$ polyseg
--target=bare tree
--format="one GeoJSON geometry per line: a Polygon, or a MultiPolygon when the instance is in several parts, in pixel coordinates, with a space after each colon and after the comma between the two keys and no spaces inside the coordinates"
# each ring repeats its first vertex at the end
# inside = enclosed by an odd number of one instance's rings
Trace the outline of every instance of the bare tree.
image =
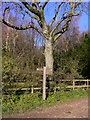
{"type": "MultiPolygon", "coordinates": [[[[45,44],[45,51],[44,56],[45,54],[45,59],[47,71],[48,74],[52,75],[53,73],[53,45],[56,40],[66,31],[67,31],[68,28],[72,19],[74,16],[78,16],[81,12],[83,10],[83,6],[81,2],[74,2],[74,0],[70,0],[70,2],[58,2],[57,5],[55,12],[55,14],[53,18],[50,22],[51,23],[47,24],[47,20],[45,20],[45,17],[47,13],[43,12],[45,11],[45,9],[49,3],[49,0],[46,0],[43,4],[40,2],[23,2],[20,0],[20,3],[13,2],[14,6],[16,6],[17,9],[18,7],[20,11],[23,12],[24,16],[27,15],[29,16],[30,20],[26,26],[25,24],[23,25],[17,26],[13,24],[6,21],[5,18],[7,10],[10,10],[10,5],[7,6],[3,11],[2,23],[3,23],[8,26],[18,30],[24,30],[32,28],[38,32],[41,36],[43,36],[45,44]],[[63,9],[63,13],[59,19],[60,20],[56,21],[56,17],[57,19],[61,9],[63,9]],[[62,25],[61,29],[57,30],[59,31],[56,30],[60,24],[62,25]],[[56,22],[56,23],[53,27],[53,23],[56,22]]],[[[52,9],[54,9],[53,6],[52,9]]]]}

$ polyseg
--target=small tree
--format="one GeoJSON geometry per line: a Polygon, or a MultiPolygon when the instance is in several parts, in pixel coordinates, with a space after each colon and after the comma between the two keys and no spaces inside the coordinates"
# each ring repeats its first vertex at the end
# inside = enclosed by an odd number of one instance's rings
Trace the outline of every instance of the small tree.
{"type": "MultiPolygon", "coordinates": [[[[57,5],[54,17],[53,18],[49,24],[48,25],[45,19],[45,16],[48,14],[44,12],[45,8],[46,7],[47,7],[49,0],[46,0],[43,4],[40,2],[23,2],[20,0],[20,3],[13,2],[17,9],[17,6],[21,12],[25,15],[26,14],[31,18],[27,25],[16,26],[16,25],[10,23],[5,20],[6,13],[10,8],[10,4],[9,2],[9,6],[6,6],[3,12],[2,23],[3,23],[8,26],[18,30],[24,30],[32,28],[38,32],[43,38],[45,42],[45,58],[47,73],[50,75],[54,74],[53,73],[53,45],[56,40],[66,31],[67,31],[68,27],[69,26],[71,21],[74,16],[78,16],[81,12],[82,11],[84,6],[82,4],[84,3],[79,2],[75,2],[72,0],[69,1],[71,2],[61,2],[56,3],[57,5]],[[56,21],[56,19],[61,9],[63,9],[63,13],[60,18],[57,18],[60,20],[56,21]],[[59,26],[62,25],[61,29],[57,31],[58,26],[59,26]],[[54,25],[52,24],[56,22],[56,24],[54,25]],[[38,22],[38,26],[37,24],[38,22]]],[[[54,7],[51,8],[54,9],[54,7]]]]}

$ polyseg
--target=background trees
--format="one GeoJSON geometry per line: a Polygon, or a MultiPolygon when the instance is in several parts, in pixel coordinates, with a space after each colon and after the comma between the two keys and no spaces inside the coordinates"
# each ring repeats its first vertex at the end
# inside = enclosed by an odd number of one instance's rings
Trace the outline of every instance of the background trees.
{"type": "Polygon", "coordinates": [[[68,79],[72,78],[70,79],[77,78],[89,78],[89,74],[88,70],[90,69],[89,66],[89,61],[88,63],[89,57],[89,45],[90,43],[89,38],[87,33],[82,34],[79,38],[79,42],[72,43],[74,44],[72,48],[72,46],[68,48],[68,49],[67,53],[66,51],[61,52],[61,53],[56,50],[54,52],[54,57],[55,61],[54,65],[55,65],[54,67],[55,71],[58,71],[58,73],[61,77],[62,78],[70,78],[68,79]]]}
{"type": "MultiPolygon", "coordinates": [[[[30,81],[31,78],[29,77],[31,76],[30,71],[32,74],[36,71],[37,67],[43,67],[45,63],[45,59],[43,54],[45,45],[44,47],[43,39],[40,40],[40,36],[38,34],[34,33],[36,31],[31,30],[31,31],[26,31],[22,33],[21,31],[18,31],[10,29],[9,39],[10,43],[8,43],[9,47],[9,49],[6,49],[6,44],[5,42],[7,38],[6,36],[7,34],[4,35],[4,34],[6,31],[6,29],[4,25],[3,28],[3,67],[3,80],[4,82],[8,81],[19,80],[23,80],[25,79],[30,81]],[[14,47],[13,40],[16,38],[15,46],[14,47]],[[16,36],[16,33],[18,37],[14,37],[16,36]],[[35,36],[33,39],[33,35],[35,36]],[[31,32],[31,34],[29,34],[30,32],[31,32]],[[37,41],[41,40],[40,41],[40,42],[37,41]]],[[[62,79],[83,78],[89,78],[89,38],[87,33],[82,33],[82,34],[78,36],[78,42],[77,39],[76,39],[72,41],[72,39],[67,37],[63,36],[60,39],[60,41],[63,40],[65,42],[60,42],[59,41],[55,43],[53,55],[54,57],[54,74],[59,75],[60,78],[62,79]],[[66,47],[64,47],[65,44],[63,43],[67,42],[66,43],[71,39],[71,45],[67,44],[69,45],[66,47]],[[61,47],[62,45],[63,47],[61,47]]],[[[77,27],[76,26],[76,31],[73,31],[72,34],[73,38],[77,35],[78,31],[77,27]]],[[[32,76],[32,81],[34,81],[34,79],[32,76]]]]}
{"type": "MultiPolygon", "coordinates": [[[[53,17],[49,16],[53,19],[51,19],[48,24],[46,19],[47,13],[46,14],[45,9],[46,7],[50,7],[49,1],[50,0],[46,0],[42,5],[40,2],[29,2],[31,3],[26,2],[22,2],[22,1],[19,3],[14,2],[9,4],[7,4],[3,6],[4,8],[2,20],[2,22],[8,26],[18,30],[24,30],[32,28],[38,32],[43,37],[45,44],[45,50],[44,54],[45,58],[45,64],[47,69],[47,73],[52,75],[53,73],[53,61],[54,63],[53,54],[53,45],[56,40],[64,33],[66,32],[71,22],[72,18],[79,15],[82,11],[85,3],[71,1],[69,2],[64,2],[56,3],[53,7],[55,10],[55,15],[54,13],[53,17]],[[20,17],[18,17],[19,14],[22,22],[18,21],[18,22],[17,26],[15,23],[17,22],[11,22],[6,20],[6,17],[8,20],[8,16],[6,16],[7,10],[11,14],[12,18],[16,18],[13,16],[13,12],[17,15],[18,18],[20,17]],[[26,19],[25,18],[28,14],[28,19],[26,19]],[[12,12],[11,9],[15,10],[12,12]],[[56,21],[56,24],[52,24],[55,23],[56,21]],[[61,10],[62,8],[63,10],[63,11],[61,10]],[[55,19],[58,18],[58,20],[55,19]],[[49,3],[49,6],[46,5],[48,5],[49,3]],[[61,26],[60,28],[58,27],[61,26]],[[58,30],[56,29],[59,28],[58,30]],[[26,22],[24,21],[26,20],[26,22]],[[18,13],[18,15],[17,14],[18,13]]],[[[50,10],[49,12],[51,12],[50,10]]]]}
{"type": "MultiPolygon", "coordinates": [[[[58,39],[49,44],[48,41],[51,42],[51,41],[45,39],[44,41],[43,37],[35,30],[37,29],[31,29],[23,30],[22,32],[23,27],[25,27],[23,21],[24,23],[26,19],[26,25],[27,25],[29,20],[31,21],[30,25],[32,26],[36,24],[38,28],[37,22],[32,19],[29,19],[29,17],[23,18],[24,16],[21,17],[21,19],[16,19],[20,16],[16,15],[14,17],[12,12],[11,11],[6,22],[12,22],[16,27],[20,26],[20,27],[19,31],[11,28],[6,27],[3,23],[3,82],[7,81],[8,82],[20,80],[25,81],[23,80],[29,81],[30,84],[36,84],[37,81],[41,79],[38,75],[32,74],[36,72],[37,67],[41,67],[42,68],[45,64],[46,66],[45,59],[46,61],[45,54],[45,48],[47,43],[52,46],[51,48],[53,52],[52,53],[54,64],[54,75],[59,76],[57,81],[61,80],[59,78],[63,79],[68,78],[68,79],[77,78],[88,78],[89,76],[89,70],[87,62],[89,63],[88,60],[88,45],[89,43],[87,35],[85,36],[86,33],[82,34],[80,34],[79,28],[77,22],[79,18],[74,17],[74,15],[72,20],[70,20],[70,24],[66,32],[64,31],[62,36],[57,38],[58,39]],[[45,42],[46,40],[47,42],[46,44],[45,42]]],[[[62,33],[62,31],[60,35],[60,31],[66,23],[67,19],[60,24],[59,23],[57,28],[56,26],[54,33],[52,34],[54,35],[59,32],[60,36],[62,33]]],[[[22,4],[16,4],[14,3],[8,4],[11,8],[11,5],[15,4],[14,8],[12,9],[16,10],[20,9],[20,14],[22,11],[22,7],[17,9],[15,9],[17,5],[19,8],[22,4]]],[[[59,21],[56,21],[52,20],[54,21],[50,28],[50,32],[52,31],[59,21]]],[[[7,9],[9,13],[10,8],[9,10],[6,6],[2,6],[7,8],[3,10],[5,10],[3,14],[4,15],[7,9]]],[[[62,20],[66,17],[62,15],[62,20]]],[[[58,5],[57,3],[56,10],[57,12],[58,5]]],[[[56,18],[59,20],[60,15],[56,18]]],[[[50,64],[50,62],[48,59],[48,64],[50,64]]],[[[25,11],[27,9],[24,9],[24,13],[25,11]]],[[[6,18],[8,17],[6,16],[7,17],[3,16],[6,18]]],[[[53,77],[56,79],[58,78],[53,77]]],[[[77,4],[79,3],[74,3],[77,4]]]]}

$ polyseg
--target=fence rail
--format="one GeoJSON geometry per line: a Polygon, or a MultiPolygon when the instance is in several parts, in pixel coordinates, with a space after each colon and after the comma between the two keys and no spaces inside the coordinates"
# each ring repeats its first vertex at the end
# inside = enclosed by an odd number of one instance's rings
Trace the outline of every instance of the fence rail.
{"type": "MultiPolygon", "coordinates": [[[[89,84],[90,80],[88,79],[75,79],[71,80],[60,80],[64,83],[65,82],[71,82],[71,85],[66,85],[66,83],[64,87],[70,89],[74,90],[80,88],[86,88],[86,89],[90,88],[90,82],[89,84]],[[76,85],[76,82],[85,82],[81,85],[78,83],[76,85]]],[[[19,88],[21,87],[15,87],[17,88],[14,87],[6,89],[9,91],[14,91],[21,90],[22,92],[22,90],[26,91],[28,91],[26,90],[31,91],[32,94],[37,91],[42,89],[42,87],[34,87],[33,85],[30,87],[23,87],[19,88]]],[[[53,90],[54,88],[54,92],[56,92],[58,90],[63,88],[63,86],[62,86],[56,85],[58,86],[54,86],[53,90]]],[[[16,84],[21,85],[23,84],[23,85],[27,83],[23,82],[17,82],[19,83],[15,82],[17,83],[11,83],[14,85],[18,85],[16,84]]],[[[2,82],[2,87],[4,85],[2,82]]],[[[48,87],[45,88],[48,89],[48,87]]],[[[7,85],[9,85],[8,83],[7,85]]]]}

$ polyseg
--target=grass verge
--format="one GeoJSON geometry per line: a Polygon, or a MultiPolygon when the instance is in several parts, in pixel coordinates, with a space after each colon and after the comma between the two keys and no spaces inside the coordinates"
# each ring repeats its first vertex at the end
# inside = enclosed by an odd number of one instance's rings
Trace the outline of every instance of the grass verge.
{"type": "Polygon", "coordinates": [[[2,111],[3,115],[9,115],[13,114],[22,113],[28,111],[34,110],[35,109],[39,109],[43,107],[52,106],[57,104],[60,103],[75,99],[78,99],[82,97],[83,99],[83,97],[87,97],[88,95],[88,90],[83,90],[79,89],[81,90],[67,91],[63,91],[50,94],[44,102],[42,99],[42,94],[40,93],[36,94],[38,93],[30,94],[16,95],[6,96],[2,96],[2,111]]]}

